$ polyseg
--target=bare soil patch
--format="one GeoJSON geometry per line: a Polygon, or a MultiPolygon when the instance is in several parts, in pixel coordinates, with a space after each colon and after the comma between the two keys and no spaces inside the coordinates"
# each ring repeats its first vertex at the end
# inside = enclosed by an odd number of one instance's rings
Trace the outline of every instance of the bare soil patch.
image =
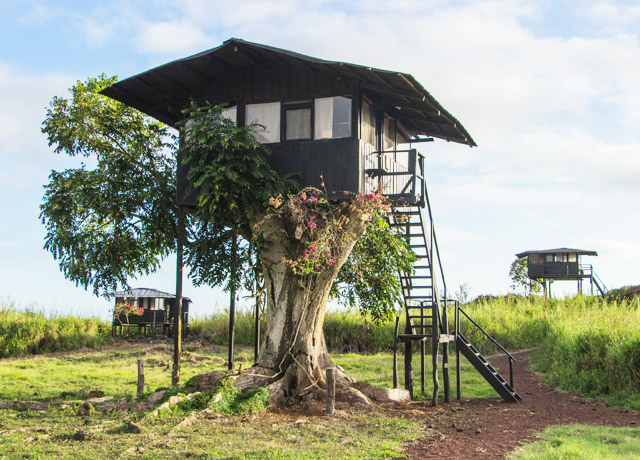
{"type": "MultiPolygon", "coordinates": [[[[575,424],[638,427],[640,423],[640,414],[636,411],[607,406],[600,402],[567,392],[563,392],[542,383],[541,376],[529,370],[529,358],[534,352],[530,350],[514,354],[518,360],[514,365],[514,386],[523,398],[523,402],[518,404],[503,402],[499,399],[464,399],[432,409],[432,415],[426,423],[435,436],[416,441],[408,447],[409,459],[454,459],[459,460],[472,459],[495,460],[500,459],[520,445],[533,441],[532,436],[549,426],[575,424]]],[[[508,375],[508,362],[505,356],[490,358],[493,365],[499,369],[503,375],[508,375]]]]}

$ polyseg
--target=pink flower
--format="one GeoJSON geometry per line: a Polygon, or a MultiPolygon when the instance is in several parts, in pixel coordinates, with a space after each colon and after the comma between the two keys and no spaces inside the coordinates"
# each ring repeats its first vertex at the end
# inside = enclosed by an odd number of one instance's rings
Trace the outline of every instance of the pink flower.
{"type": "Polygon", "coordinates": [[[351,193],[350,192],[345,190],[344,192],[343,190],[344,195],[347,196],[351,193]]]}
{"type": "Polygon", "coordinates": [[[316,223],[312,221],[308,221],[307,224],[308,227],[311,228],[317,228],[317,224],[316,223]]]}
{"type": "Polygon", "coordinates": [[[324,188],[325,186],[325,184],[323,180],[320,185],[320,186],[324,188]]]}
{"type": "Polygon", "coordinates": [[[336,261],[332,258],[330,258],[328,262],[329,264],[329,266],[333,266],[335,262],[336,261]]]}
{"type": "Polygon", "coordinates": [[[311,247],[309,248],[312,253],[316,248],[316,247],[312,245],[313,246],[309,246],[311,247]]]}
{"type": "Polygon", "coordinates": [[[313,201],[317,201],[318,199],[318,197],[314,196],[310,196],[310,198],[309,199],[313,201]]]}

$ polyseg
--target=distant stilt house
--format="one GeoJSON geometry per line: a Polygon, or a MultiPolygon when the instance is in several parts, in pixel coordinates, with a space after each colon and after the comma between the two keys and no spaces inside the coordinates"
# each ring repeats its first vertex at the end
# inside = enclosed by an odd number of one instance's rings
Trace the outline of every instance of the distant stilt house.
{"type": "MultiPolygon", "coordinates": [[[[114,337],[119,328],[120,336],[125,326],[128,330],[132,326],[137,326],[146,336],[149,332],[154,338],[158,329],[163,335],[170,336],[173,332],[175,309],[174,310],[176,296],[159,290],[146,288],[136,288],[125,291],[119,291],[112,294],[115,299],[115,306],[122,305],[133,305],[142,308],[142,315],[136,315],[114,314],[112,326],[114,337]]],[[[182,307],[182,322],[183,334],[188,333],[188,319],[190,299],[183,296],[182,307]]]]}
{"type": "Polygon", "coordinates": [[[602,296],[607,292],[607,288],[602,281],[594,271],[592,264],[581,264],[581,256],[597,256],[597,251],[568,248],[558,248],[556,249],[526,251],[515,255],[519,258],[527,258],[528,276],[531,280],[543,280],[544,292],[545,297],[551,295],[551,283],[555,280],[575,280],[578,284],[578,292],[582,293],[583,285],[583,280],[588,279],[591,284],[591,294],[593,295],[594,284],[602,296]]]}

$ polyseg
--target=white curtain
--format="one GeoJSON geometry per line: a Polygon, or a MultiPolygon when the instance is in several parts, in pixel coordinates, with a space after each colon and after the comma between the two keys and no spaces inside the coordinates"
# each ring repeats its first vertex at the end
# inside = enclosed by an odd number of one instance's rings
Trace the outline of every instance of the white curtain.
{"type": "Polygon", "coordinates": [[[286,140],[301,139],[310,139],[311,110],[307,108],[303,109],[286,110],[286,140]]]}
{"type": "Polygon", "coordinates": [[[222,111],[222,116],[233,122],[237,122],[237,106],[232,106],[222,111]]]}
{"type": "Polygon", "coordinates": [[[259,124],[263,127],[256,127],[256,138],[263,143],[274,143],[280,141],[280,101],[275,103],[251,104],[246,106],[246,125],[259,124]]]}
{"type": "Polygon", "coordinates": [[[324,139],[333,137],[333,97],[326,98],[321,98],[315,99],[314,136],[315,139],[324,139]]]}

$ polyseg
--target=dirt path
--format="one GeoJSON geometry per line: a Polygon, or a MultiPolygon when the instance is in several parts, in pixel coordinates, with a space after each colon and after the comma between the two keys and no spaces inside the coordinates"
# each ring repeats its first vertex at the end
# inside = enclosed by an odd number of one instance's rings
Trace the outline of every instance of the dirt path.
{"type": "MultiPolygon", "coordinates": [[[[639,427],[640,423],[640,414],[635,411],[611,407],[571,393],[562,392],[541,383],[540,376],[530,371],[528,359],[532,351],[513,354],[518,360],[514,365],[514,385],[524,400],[521,404],[505,403],[498,399],[463,399],[461,403],[443,404],[438,408],[434,408],[434,417],[428,426],[442,436],[433,439],[418,441],[409,447],[410,460],[435,459],[454,459],[458,460],[473,459],[491,460],[503,459],[505,454],[512,451],[518,446],[531,441],[531,436],[551,425],[582,424],[639,427]]],[[[508,375],[508,361],[499,357],[490,360],[504,375],[508,375]]]]}

